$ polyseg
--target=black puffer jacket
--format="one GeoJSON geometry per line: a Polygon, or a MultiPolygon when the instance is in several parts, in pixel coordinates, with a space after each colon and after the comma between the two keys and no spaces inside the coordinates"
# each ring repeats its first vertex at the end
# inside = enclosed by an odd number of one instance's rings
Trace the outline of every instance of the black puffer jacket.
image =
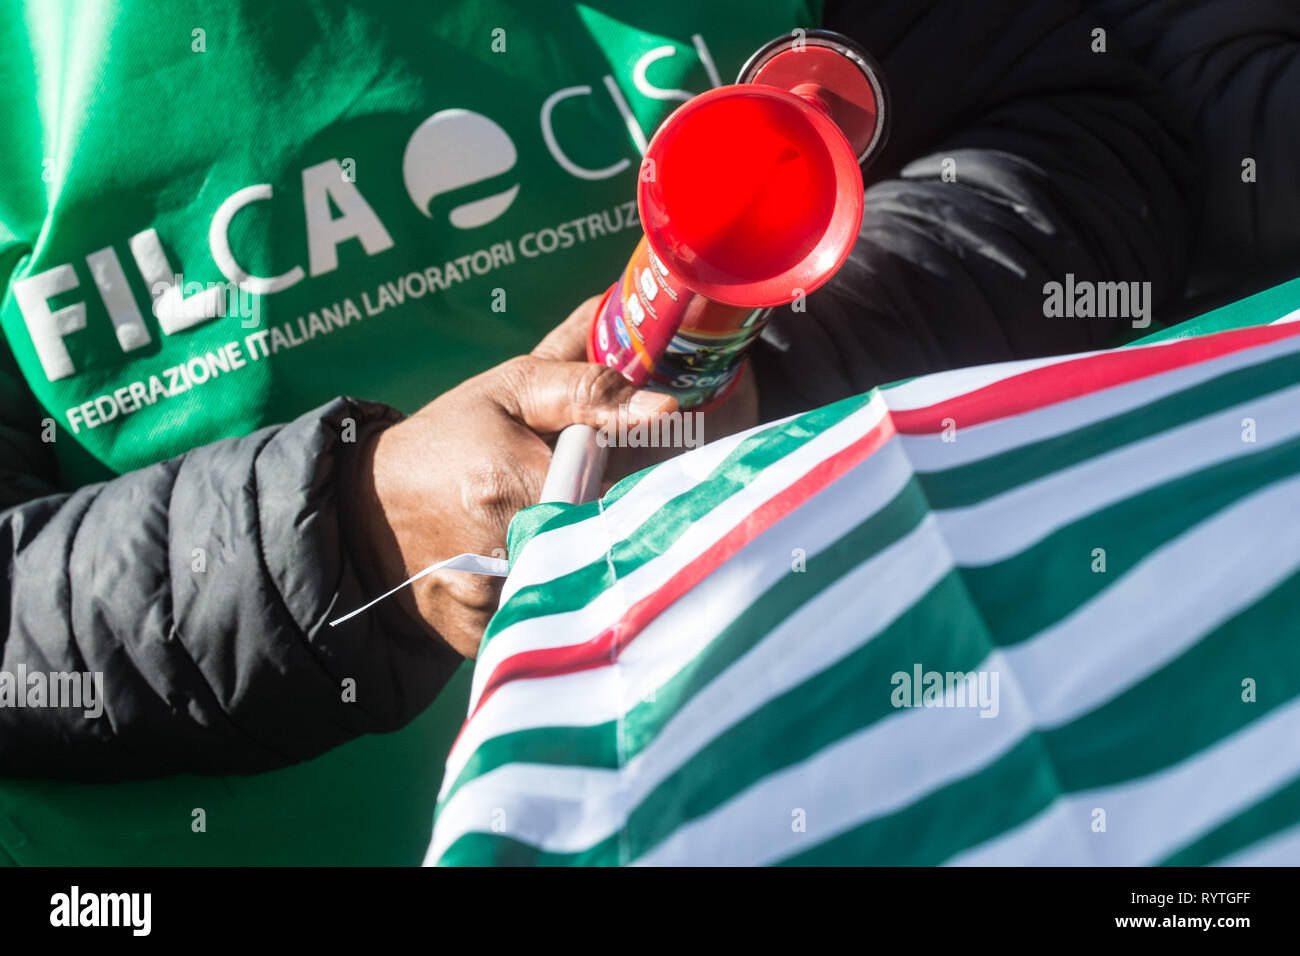
{"type": "Polygon", "coordinates": [[[754,357],[764,418],[774,418],[864,391],[881,383],[952,367],[1103,347],[1128,325],[1127,319],[1045,318],[1043,285],[1067,276],[1094,281],[1150,282],[1157,309],[1182,295],[1186,266],[1190,169],[1185,130],[1165,91],[1114,35],[1106,37],[1105,52],[1094,52],[1097,18],[1073,2],[901,0],[827,0],[826,26],[856,38],[881,61],[892,96],[894,124],[887,148],[869,170],[862,233],[848,261],[827,286],[808,299],[806,314],[781,310],[766,331],[754,357]]]}
{"type": "Polygon", "coordinates": [[[1192,152],[1196,173],[1191,205],[1193,221],[1190,281],[1194,294],[1230,299],[1300,274],[1300,53],[1300,3],[1295,0],[1090,0],[1089,8],[1169,92],[1192,134],[1192,152]]]}
{"type": "Polygon", "coordinates": [[[84,720],[84,708],[0,706],[0,770],[7,774],[117,779],[177,772],[254,772],[304,760],[358,735],[400,728],[423,710],[459,663],[459,657],[416,630],[403,614],[382,605],[333,629],[326,622],[372,597],[378,586],[355,561],[347,510],[355,452],[370,434],[400,418],[386,405],[339,399],[286,425],[198,448],[180,457],[68,494],[43,497],[0,513],[0,552],[7,557],[8,587],[0,596],[6,628],[0,671],[103,673],[102,719],[84,720]],[[354,424],[356,441],[343,440],[347,418],[354,424]]]}
{"type": "Polygon", "coordinates": [[[1124,322],[1044,318],[1042,285],[1072,272],[1080,279],[1152,282],[1155,321],[1171,324],[1300,274],[1300,123],[1300,4],[1292,0],[1085,0],[1081,4],[1000,2],[969,4],[827,0],[826,25],[855,36],[882,59],[894,99],[895,133],[883,158],[869,171],[863,231],[849,261],[824,291],[809,299],[807,315],[784,314],[770,327],[756,357],[766,418],[827,402],[882,382],[958,365],[1098,347],[1124,328],[1124,322]],[[957,182],[942,181],[943,159],[956,160],[957,182]],[[1104,31],[1105,53],[1095,52],[1098,29],[1104,31]]]}

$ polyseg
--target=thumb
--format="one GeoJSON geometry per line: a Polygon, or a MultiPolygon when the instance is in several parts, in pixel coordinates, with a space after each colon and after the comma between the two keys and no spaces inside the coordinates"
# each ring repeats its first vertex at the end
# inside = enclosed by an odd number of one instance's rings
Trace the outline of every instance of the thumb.
{"type": "Polygon", "coordinates": [[[492,396],[504,410],[538,434],[555,433],[572,424],[585,424],[598,428],[615,425],[622,416],[631,424],[650,421],[677,408],[677,401],[672,396],[636,388],[614,369],[591,363],[549,361],[525,355],[499,366],[491,385],[492,396]]]}

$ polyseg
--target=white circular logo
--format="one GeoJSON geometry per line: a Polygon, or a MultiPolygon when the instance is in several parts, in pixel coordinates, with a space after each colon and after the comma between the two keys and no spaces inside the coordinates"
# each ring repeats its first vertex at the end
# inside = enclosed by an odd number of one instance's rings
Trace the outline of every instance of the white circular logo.
{"type": "MultiPolygon", "coordinates": [[[[413,203],[427,217],[432,218],[429,207],[433,197],[498,176],[511,170],[517,162],[517,152],[511,139],[502,127],[484,115],[462,109],[447,109],[431,115],[414,130],[405,148],[402,169],[406,189],[413,203]]],[[[450,224],[461,229],[475,228],[487,224],[503,214],[512,203],[520,188],[517,183],[488,197],[455,206],[449,214],[450,224]]]]}

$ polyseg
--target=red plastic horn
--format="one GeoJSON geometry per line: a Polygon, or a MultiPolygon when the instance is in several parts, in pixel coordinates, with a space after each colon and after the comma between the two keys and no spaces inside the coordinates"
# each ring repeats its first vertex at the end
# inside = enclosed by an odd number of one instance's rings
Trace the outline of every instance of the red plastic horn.
{"type": "MultiPolygon", "coordinates": [[[[845,261],[858,235],[863,209],[862,164],[878,154],[887,134],[888,106],[880,72],[870,57],[848,38],[828,31],[811,30],[780,37],[761,48],[742,69],[738,83],[702,93],[675,110],[653,135],[641,166],[637,197],[644,233],[623,273],[600,304],[588,342],[588,358],[620,370],[632,383],[675,395],[682,409],[700,409],[723,399],[738,380],[748,350],[761,332],[770,309],[796,300],[822,286],[845,261]]],[[[593,455],[594,439],[565,435],[557,447],[552,474],[583,475],[589,484],[593,468],[562,456],[593,455]]],[[[542,500],[585,500],[595,489],[572,489],[575,478],[550,481],[542,500]]]]}

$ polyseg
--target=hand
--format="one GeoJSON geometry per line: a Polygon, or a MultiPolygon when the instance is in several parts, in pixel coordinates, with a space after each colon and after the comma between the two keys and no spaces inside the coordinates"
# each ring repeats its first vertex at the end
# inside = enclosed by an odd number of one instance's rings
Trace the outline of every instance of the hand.
{"type": "MultiPolygon", "coordinates": [[[[725,400],[702,414],[701,427],[697,432],[707,442],[750,428],[758,424],[758,393],[752,367],[747,364],[741,373],[739,382],[725,400]]],[[[532,356],[553,360],[576,362],[587,359],[586,342],[601,296],[594,296],[578,306],[563,323],[550,332],[532,352],[532,356]]],[[[616,448],[611,448],[602,490],[607,490],[614,481],[675,456],[685,449],[663,448],[616,448]]]]}
{"type": "MultiPolygon", "coordinates": [[[[386,581],[397,582],[438,561],[465,552],[488,554],[505,547],[508,524],[519,509],[537,503],[552,454],[547,441],[570,423],[615,428],[621,413],[630,427],[676,409],[675,399],[634,388],[616,371],[598,365],[528,356],[513,359],[461,384],[405,420],[379,433],[361,452],[361,522],[369,558],[386,581]]],[[[501,580],[462,572],[438,571],[421,579],[397,595],[407,613],[462,655],[474,658],[485,626],[498,605],[501,580]]]]}

